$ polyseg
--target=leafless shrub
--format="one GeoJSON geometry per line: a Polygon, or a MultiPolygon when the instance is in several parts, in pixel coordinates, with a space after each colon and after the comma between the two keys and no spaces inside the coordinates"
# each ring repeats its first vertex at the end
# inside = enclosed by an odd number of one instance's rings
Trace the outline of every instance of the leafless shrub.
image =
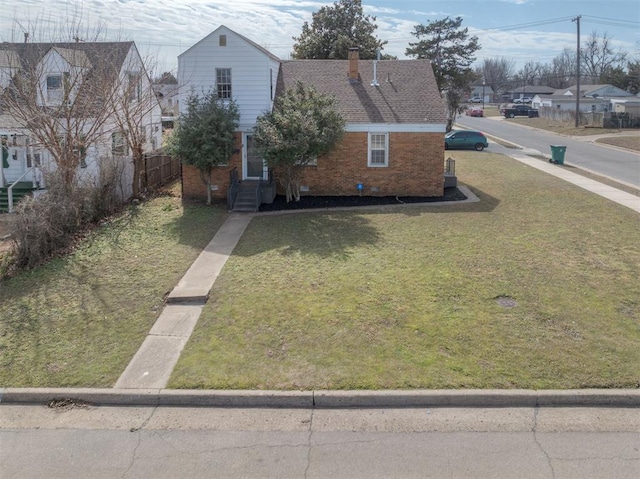
{"type": "Polygon", "coordinates": [[[116,211],[121,204],[118,188],[118,177],[121,173],[118,168],[104,169],[98,181],[81,183],[77,181],[70,185],[61,174],[55,172],[47,175],[47,192],[37,197],[26,197],[17,205],[15,221],[12,226],[12,239],[14,243],[13,258],[17,267],[34,267],[70,245],[77,233],[88,224],[94,223],[116,211]]]}

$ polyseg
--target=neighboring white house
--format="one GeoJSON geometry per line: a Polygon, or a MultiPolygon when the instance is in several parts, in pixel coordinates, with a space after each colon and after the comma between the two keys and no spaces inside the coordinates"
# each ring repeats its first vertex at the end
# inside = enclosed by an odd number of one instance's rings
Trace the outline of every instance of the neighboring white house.
{"type": "Polygon", "coordinates": [[[29,129],[24,114],[19,112],[14,101],[9,99],[28,95],[31,114],[44,116],[57,127],[53,134],[60,138],[67,134],[69,138],[86,138],[86,144],[73,145],[72,150],[79,158],[77,173],[79,179],[96,180],[109,168],[116,166],[122,171],[119,193],[126,198],[131,197],[133,172],[132,157],[126,140],[134,127],[144,152],[160,148],[162,135],[160,106],[151,88],[151,83],[134,42],[79,42],[75,43],[0,43],[0,138],[2,142],[2,167],[0,171],[0,187],[19,181],[39,181],[43,175],[38,169],[56,169],[52,146],[37,141],[34,128],[29,129]],[[67,131],[77,129],[73,136],[67,131]],[[37,77],[32,81],[23,79],[37,77]]]}
{"type": "MultiPolygon", "coordinates": [[[[614,104],[624,104],[628,102],[636,103],[639,99],[627,91],[611,85],[580,85],[580,112],[609,112],[614,111],[614,104]]],[[[536,95],[533,99],[532,104],[532,108],[549,107],[560,110],[568,110],[575,111],[576,105],[576,94],[577,86],[575,85],[565,89],[556,90],[551,96],[536,95]]]]}
{"type": "Polygon", "coordinates": [[[165,126],[172,128],[174,123],[179,117],[179,102],[178,96],[179,88],[177,79],[170,73],[164,73],[161,78],[155,81],[152,86],[155,94],[161,107],[162,113],[162,121],[165,126]]]}
{"type": "Polygon", "coordinates": [[[179,97],[180,113],[184,113],[187,105],[186,98],[193,93],[201,95],[215,87],[219,98],[236,100],[240,112],[239,129],[242,135],[242,163],[243,178],[266,178],[267,172],[262,160],[255,152],[251,132],[259,115],[272,108],[280,64],[277,57],[251,40],[222,25],[178,57],[178,81],[180,86],[179,97]]]}
{"type": "Polygon", "coordinates": [[[494,92],[492,88],[488,85],[472,85],[472,90],[468,100],[475,101],[479,101],[485,103],[492,103],[494,96],[494,92]]]}

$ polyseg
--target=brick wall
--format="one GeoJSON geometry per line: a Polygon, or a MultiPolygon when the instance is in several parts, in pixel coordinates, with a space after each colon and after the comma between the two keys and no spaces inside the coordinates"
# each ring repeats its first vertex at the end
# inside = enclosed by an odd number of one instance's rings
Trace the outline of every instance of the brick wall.
{"type": "MultiPolygon", "coordinates": [[[[389,133],[389,160],[388,167],[367,167],[368,143],[368,133],[346,133],[338,147],[328,155],[318,159],[318,166],[306,166],[301,185],[309,187],[308,195],[358,195],[356,184],[361,183],[365,186],[363,194],[374,196],[439,196],[443,195],[444,145],[442,133],[389,133]]],[[[241,174],[242,157],[240,152],[234,154],[228,166],[214,168],[212,177],[213,183],[218,185],[219,190],[211,192],[214,198],[225,199],[229,180],[229,171],[235,166],[241,174]]],[[[197,170],[191,167],[183,166],[183,197],[206,199],[206,188],[197,170]]],[[[237,144],[242,144],[239,138],[237,144]]]]}
{"type": "MultiPolygon", "coordinates": [[[[233,154],[228,165],[219,167],[214,167],[212,171],[211,178],[212,185],[218,185],[218,190],[212,191],[212,199],[226,201],[227,190],[230,182],[230,171],[237,166],[239,176],[241,177],[242,165],[242,142],[241,138],[242,134],[238,132],[236,135],[236,147],[239,151],[233,154]]],[[[206,185],[203,181],[198,170],[192,166],[182,165],[182,178],[183,198],[188,199],[193,199],[206,200],[207,196],[206,185]]]]}
{"type": "Polygon", "coordinates": [[[361,182],[364,186],[363,194],[374,196],[388,196],[392,195],[411,196],[439,196],[443,195],[444,149],[443,135],[439,133],[389,133],[389,161],[387,167],[367,167],[368,145],[368,133],[347,133],[338,147],[328,155],[318,160],[318,166],[307,167],[301,184],[309,187],[308,195],[357,195],[358,191],[356,185],[361,182]]]}

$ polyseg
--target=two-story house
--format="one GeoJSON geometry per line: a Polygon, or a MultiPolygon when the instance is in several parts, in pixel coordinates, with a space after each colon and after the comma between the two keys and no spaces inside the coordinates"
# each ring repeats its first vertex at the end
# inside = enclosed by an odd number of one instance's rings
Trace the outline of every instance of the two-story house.
{"type": "MultiPolygon", "coordinates": [[[[300,81],[336,98],[338,109],[346,120],[345,135],[336,149],[305,168],[301,190],[308,195],[441,196],[444,188],[444,134],[446,130],[445,108],[436,84],[431,63],[426,60],[359,60],[357,49],[352,49],[349,60],[281,60],[251,40],[222,25],[179,56],[178,78],[180,86],[181,108],[187,103],[183,100],[191,93],[217,92],[219,98],[236,100],[240,111],[240,123],[237,135],[237,152],[226,167],[215,168],[213,181],[216,197],[225,197],[228,186],[229,171],[236,167],[241,180],[267,179],[268,171],[252,140],[252,132],[258,116],[271,109],[277,96],[300,81]]],[[[206,197],[206,190],[196,169],[183,166],[183,193],[185,197],[206,197]]]]}
{"type": "Polygon", "coordinates": [[[81,181],[96,181],[108,170],[118,169],[120,181],[117,190],[125,199],[131,196],[133,189],[134,166],[132,160],[136,153],[152,150],[161,146],[161,112],[143,62],[133,42],[79,42],[75,43],[3,43],[0,47],[0,138],[2,142],[2,167],[0,171],[0,187],[6,187],[20,181],[42,186],[43,173],[67,167],[81,181]]]}

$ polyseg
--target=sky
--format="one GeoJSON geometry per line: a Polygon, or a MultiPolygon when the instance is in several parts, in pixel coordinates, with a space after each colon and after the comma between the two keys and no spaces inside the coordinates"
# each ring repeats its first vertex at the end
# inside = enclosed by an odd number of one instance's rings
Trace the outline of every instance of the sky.
{"type": "MultiPolygon", "coordinates": [[[[134,40],[142,56],[154,59],[154,73],[177,70],[177,56],[221,25],[225,25],[264,47],[282,59],[290,58],[294,37],[299,36],[305,21],[311,23],[312,13],[324,6],[332,5],[333,1],[304,0],[3,0],[0,15],[0,41],[22,42],[26,30],[33,41],[52,41],[69,38],[69,25],[74,25],[80,38],[91,41],[98,35],[100,40],[111,41],[134,40]]],[[[479,62],[486,58],[502,57],[513,60],[516,69],[520,69],[528,62],[549,62],[566,47],[576,50],[576,17],[580,15],[581,41],[585,41],[594,31],[601,37],[605,32],[615,48],[627,52],[631,58],[640,59],[640,3],[636,0],[478,0],[474,1],[398,0],[363,0],[364,13],[376,17],[377,37],[388,42],[383,51],[402,59],[409,43],[416,40],[412,33],[416,25],[449,17],[463,17],[462,26],[468,28],[470,34],[478,37],[481,48],[476,55],[479,62]]]]}

